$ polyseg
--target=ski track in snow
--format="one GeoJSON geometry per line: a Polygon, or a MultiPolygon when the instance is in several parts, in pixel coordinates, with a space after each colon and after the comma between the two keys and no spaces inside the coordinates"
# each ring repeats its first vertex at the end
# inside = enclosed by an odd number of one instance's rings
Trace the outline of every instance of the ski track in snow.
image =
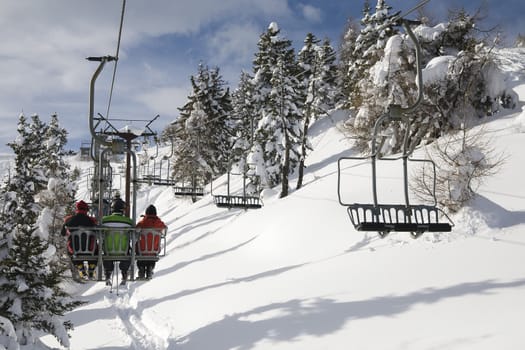
{"type": "Polygon", "coordinates": [[[129,335],[130,339],[130,349],[139,350],[163,350],[167,349],[169,344],[167,340],[158,334],[159,325],[151,325],[154,327],[151,327],[146,323],[141,320],[143,316],[137,312],[136,306],[132,303],[134,286],[131,289],[129,285],[125,288],[120,287],[119,296],[115,295],[115,300],[109,300],[118,318],[122,324],[125,333],[129,335]]]}

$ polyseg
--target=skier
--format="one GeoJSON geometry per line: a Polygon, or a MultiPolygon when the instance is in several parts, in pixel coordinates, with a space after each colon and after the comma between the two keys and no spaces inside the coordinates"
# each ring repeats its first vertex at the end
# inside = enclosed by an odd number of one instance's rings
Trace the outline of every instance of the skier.
{"type": "Polygon", "coordinates": [[[115,195],[115,197],[112,202],[112,207],[116,205],[121,207],[124,208],[124,213],[127,206],[126,202],[121,198],[120,192],[116,192],[115,195]]]}
{"type": "MultiPolygon", "coordinates": [[[[133,221],[128,217],[124,215],[124,201],[114,201],[112,207],[112,214],[102,218],[102,226],[105,227],[104,232],[106,243],[105,247],[106,249],[105,253],[109,256],[116,254],[112,251],[114,247],[108,247],[110,242],[109,235],[117,235],[124,239],[124,241],[129,243],[129,236],[130,232],[122,229],[112,229],[115,228],[129,228],[133,227],[133,221]]],[[[111,278],[114,268],[114,260],[103,260],[106,280],[106,285],[112,285],[111,278]]],[[[122,280],[121,284],[125,286],[128,276],[128,270],[130,266],[130,259],[126,259],[118,260],[122,276],[122,280]]],[[[129,255],[129,249],[125,250],[124,255],[129,255]]]]}
{"type": "MultiPolygon", "coordinates": [[[[75,204],[76,209],[75,214],[69,216],[64,219],[64,224],[61,231],[62,236],[67,236],[67,249],[73,263],[77,269],[79,276],[83,279],[95,279],[96,262],[88,262],[88,271],[85,272],[84,261],[77,256],[82,256],[82,253],[74,254],[76,250],[74,249],[72,240],[71,233],[76,231],[75,228],[82,227],[93,227],[97,225],[96,219],[88,215],[89,205],[81,199],[75,204]]],[[[98,246],[94,236],[89,236],[88,250],[94,253],[90,255],[98,255],[98,246]]]]}
{"type": "MultiPolygon", "coordinates": [[[[159,230],[163,230],[167,228],[165,224],[157,215],[157,211],[155,205],[149,205],[146,210],[144,216],[141,221],[135,227],[139,229],[151,228],[159,230]]],[[[138,276],[139,279],[151,279],[153,275],[153,270],[155,266],[155,261],[151,260],[137,260],[137,266],[139,271],[138,276]]],[[[144,250],[143,246],[152,246],[154,250],[158,253],[160,246],[160,235],[146,237],[145,235],[141,235],[137,243],[137,249],[139,252],[144,250]],[[147,239],[154,241],[152,242],[146,242],[147,239]]]]}

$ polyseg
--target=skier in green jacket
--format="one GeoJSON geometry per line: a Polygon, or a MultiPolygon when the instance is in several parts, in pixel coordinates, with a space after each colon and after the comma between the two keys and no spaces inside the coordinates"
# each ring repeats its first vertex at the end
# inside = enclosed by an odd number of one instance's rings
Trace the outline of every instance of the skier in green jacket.
{"type": "MultiPolygon", "coordinates": [[[[104,216],[101,221],[102,226],[107,228],[104,229],[105,241],[104,246],[106,255],[128,256],[130,252],[130,231],[125,230],[125,228],[133,228],[133,223],[132,219],[124,215],[125,205],[123,201],[115,201],[112,206],[112,215],[104,216]]],[[[122,280],[121,284],[125,284],[128,277],[128,272],[130,265],[130,259],[128,258],[117,260],[122,274],[122,280]]],[[[115,260],[104,260],[104,267],[107,286],[112,284],[111,278],[114,267],[115,260]]]]}

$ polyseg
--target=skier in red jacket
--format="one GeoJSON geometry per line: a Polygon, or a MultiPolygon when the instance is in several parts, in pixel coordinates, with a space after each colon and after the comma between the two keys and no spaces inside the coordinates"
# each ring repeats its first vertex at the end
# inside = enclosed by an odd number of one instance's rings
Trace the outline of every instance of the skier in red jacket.
{"type": "MultiPolygon", "coordinates": [[[[159,230],[163,230],[167,228],[164,222],[157,216],[157,212],[155,206],[149,205],[145,212],[145,216],[137,223],[136,228],[141,229],[151,228],[159,230]]],[[[145,251],[146,246],[152,247],[152,249],[148,249],[148,251],[154,250],[157,255],[160,250],[160,236],[146,235],[141,234],[137,243],[137,250],[141,252],[145,251]]],[[[149,260],[150,261],[139,260],[137,261],[138,273],[138,278],[141,279],[146,278],[151,279],[153,275],[153,270],[155,266],[155,261],[149,260]]],[[[146,253],[142,255],[148,254],[146,253]]]]}

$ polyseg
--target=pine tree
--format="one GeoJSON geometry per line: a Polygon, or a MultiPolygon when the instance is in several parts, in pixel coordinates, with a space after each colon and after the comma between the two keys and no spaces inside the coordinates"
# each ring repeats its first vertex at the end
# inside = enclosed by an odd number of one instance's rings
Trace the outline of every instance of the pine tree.
{"type": "Polygon", "coordinates": [[[67,210],[73,206],[76,192],[76,185],[69,171],[70,168],[65,159],[65,152],[64,148],[67,142],[67,131],[60,127],[57,115],[52,115],[51,119],[44,136],[45,140],[44,146],[46,159],[45,163],[46,167],[45,171],[45,175],[48,179],[47,188],[39,193],[38,198],[38,202],[51,220],[49,228],[49,243],[53,245],[57,251],[55,262],[69,267],[70,261],[67,251],[64,238],[61,234],[61,230],[67,210]]]}
{"type": "Polygon", "coordinates": [[[231,148],[232,125],[229,120],[229,115],[232,109],[230,96],[218,68],[211,69],[200,63],[197,75],[190,78],[192,86],[192,92],[188,97],[187,103],[179,109],[180,115],[176,122],[165,131],[165,137],[173,137],[175,147],[174,158],[174,178],[194,181],[196,175],[199,179],[207,179],[213,175],[226,172],[228,158],[231,148]]]}
{"type": "Polygon", "coordinates": [[[237,164],[236,167],[240,169],[246,169],[247,166],[246,161],[247,156],[253,143],[253,138],[255,127],[255,120],[257,113],[254,98],[255,94],[253,82],[253,78],[248,72],[242,71],[237,89],[232,92],[232,115],[231,120],[233,124],[233,130],[234,134],[232,142],[232,147],[231,162],[237,164]]]}
{"type": "Polygon", "coordinates": [[[208,158],[215,173],[220,174],[227,171],[230,157],[234,124],[231,119],[232,105],[230,92],[225,83],[218,67],[210,69],[209,93],[203,105],[207,118],[206,129],[208,132],[208,137],[206,137],[208,154],[208,158]]]}
{"type": "Polygon", "coordinates": [[[393,15],[389,11],[393,8],[386,4],[385,0],[378,0],[374,14],[370,14],[370,8],[367,0],[363,10],[364,16],[361,21],[361,25],[362,29],[357,37],[352,56],[353,59],[348,68],[346,83],[349,85],[344,88],[349,94],[347,98],[349,105],[355,108],[359,108],[368,100],[363,96],[368,88],[368,86],[361,83],[370,77],[370,68],[383,57],[383,52],[388,38],[397,33],[397,29],[390,23],[393,15]]]}
{"type": "Polygon", "coordinates": [[[288,176],[294,171],[299,161],[299,155],[297,147],[300,142],[302,129],[301,94],[300,84],[297,78],[299,71],[291,41],[279,36],[280,31],[276,23],[271,23],[267,31],[261,35],[258,45],[259,50],[254,61],[254,86],[258,94],[255,99],[258,106],[258,122],[255,133],[254,142],[249,158],[256,166],[256,172],[268,187],[274,187],[281,182],[281,198],[288,195],[288,176]]]}
{"type": "Polygon", "coordinates": [[[317,52],[316,61],[319,68],[315,70],[317,73],[315,88],[317,89],[316,98],[314,99],[312,104],[316,113],[313,118],[326,115],[331,109],[335,108],[338,100],[342,95],[340,82],[338,79],[337,55],[329,39],[324,39],[317,52]]]}
{"type": "Polygon", "coordinates": [[[32,160],[36,153],[31,133],[35,131],[27,125],[25,117],[20,116],[18,127],[19,137],[9,145],[15,153],[15,173],[8,187],[9,199],[1,216],[3,225],[0,229],[8,239],[9,245],[7,256],[0,261],[0,316],[9,319],[14,326],[19,344],[24,345],[32,344],[35,340],[36,332],[43,331],[51,334],[57,338],[62,345],[69,346],[69,341],[67,333],[72,327],[71,321],[62,321],[63,315],[82,303],[72,301],[67,293],[61,289],[62,274],[65,270],[49,268],[56,250],[47,243],[48,233],[46,229],[49,218],[40,214],[40,207],[35,201],[37,176],[35,177],[32,160]]]}
{"type": "Polygon", "coordinates": [[[312,33],[308,33],[304,41],[304,45],[298,55],[298,64],[301,70],[299,74],[301,82],[302,91],[302,103],[303,127],[300,144],[300,161],[298,169],[298,174],[297,189],[301,188],[303,177],[304,164],[307,151],[311,149],[308,140],[308,129],[312,121],[326,114],[335,104],[335,98],[337,94],[337,68],[335,64],[336,55],[327,38],[321,45],[319,40],[312,33]]]}
{"type": "MultiPolygon", "coordinates": [[[[469,120],[465,120],[466,116],[482,117],[496,113],[500,107],[507,108],[513,108],[514,100],[511,92],[506,89],[499,91],[491,87],[498,85],[490,80],[498,76],[503,80],[503,76],[494,63],[494,56],[491,52],[492,48],[488,46],[484,40],[477,38],[476,34],[479,23],[478,15],[469,15],[462,9],[450,14],[449,22],[436,26],[443,29],[431,42],[426,37],[419,36],[425,55],[423,59],[425,63],[439,56],[445,56],[449,58],[447,71],[444,76],[427,82],[424,87],[425,101],[415,114],[414,121],[415,127],[420,130],[420,135],[412,136],[412,144],[419,144],[423,138],[430,141],[450,131],[461,130],[469,120]]],[[[421,33],[426,29],[422,27],[421,33]]]]}
{"type": "Polygon", "coordinates": [[[197,106],[192,101],[188,101],[183,107],[179,109],[181,113],[178,119],[165,129],[163,135],[163,139],[170,139],[173,146],[172,167],[173,171],[171,175],[174,181],[182,185],[189,186],[197,186],[197,178],[205,178],[212,173],[212,168],[205,168],[205,163],[202,159],[200,151],[200,135],[197,128],[196,130],[194,125],[190,125],[193,127],[187,128],[186,122],[192,114],[196,116],[200,111],[197,106]]]}
{"type": "Polygon", "coordinates": [[[350,98],[357,82],[354,78],[352,68],[357,59],[355,55],[356,51],[355,48],[356,42],[359,32],[358,26],[352,18],[349,18],[346,28],[342,37],[340,47],[338,51],[339,57],[338,72],[340,89],[342,102],[341,107],[348,110],[352,105],[350,98]]]}
{"type": "MultiPolygon", "coordinates": [[[[410,129],[408,133],[408,150],[413,149],[424,141],[429,142],[447,132],[460,126],[464,115],[484,116],[492,114],[499,108],[499,104],[510,107],[514,104],[512,94],[508,91],[495,92],[487,87],[491,84],[488,80],[497,76],[497,69],[490,54],[491,49],[474,36],[477,17],[468,15],[463,9],[451,15],[449,22],[437,25],[430,31],[424,25],[413,29],[422,47],[422,60],[423,67],[437,56],[447,55],[448,70],[443,77],[425,80],[427,72],[423,71],[424,87],[424,99],[417,109],[410,114],[410,129]],[[424,34],[431,32],[432,36],[424,34]]],[[[414,103],[417,96],[416,71],[414,56],[414,45],[406,34],[394,34],[389,37],[385,46],[381,37],[376,37],[377,43],[376,48],[383,47],[381,57],[370,66],[358,83],[361,99],[358,114],[347,122],[356,137],[356,145],[364,151],[369,151],[372,130],[378,118],[386,113],[391,105],[398,105],[406,107],[414,103]]],[[[383,127],[378,149],[383,154],[399,153],[403,147],[406,124],[398,121],[388,121],[383,127]]],[[[378,28],[387,28],[390,18],[383,9],[381,17],[387,21],[378,28]]]]}
{"type": "Polygon", "coordinates": [[[298,64],[301,70],[300,72],[302,92],[302,100],[304,101],[302,115],[303,113],[303,127],[300,145],[300,157],[298,171],[298,179],[296,188],[300,189],[302,185],[304,171],[304,167],[307,150],[311,150],[311,146],[308,142],[308,130],[311,120],[320,112],[315,110],[314,101],[317,98],[320,72],[321,69],[318,55],[318,51],[320,51],[319,44],[320,40],[315,37],[312,33],[308,33],[304,41],[304,45],[298,54],[298,64]]]}
{"type": "Polygon", "coordinates": [[[31,121],[29,125],[30,131],[28,137],[32,146],[31,152],[34,156],[34,158],[30,160],[31,164],[31,170],[35,179],[35,191],[37,193],[46,188],[47,184],[46,168],[49,166],[46,160],[47,158],[46,148],[41,146],[45,144],[45,137],[48,127],[40,118],[37,114],[31,116],[31,121]]]}

